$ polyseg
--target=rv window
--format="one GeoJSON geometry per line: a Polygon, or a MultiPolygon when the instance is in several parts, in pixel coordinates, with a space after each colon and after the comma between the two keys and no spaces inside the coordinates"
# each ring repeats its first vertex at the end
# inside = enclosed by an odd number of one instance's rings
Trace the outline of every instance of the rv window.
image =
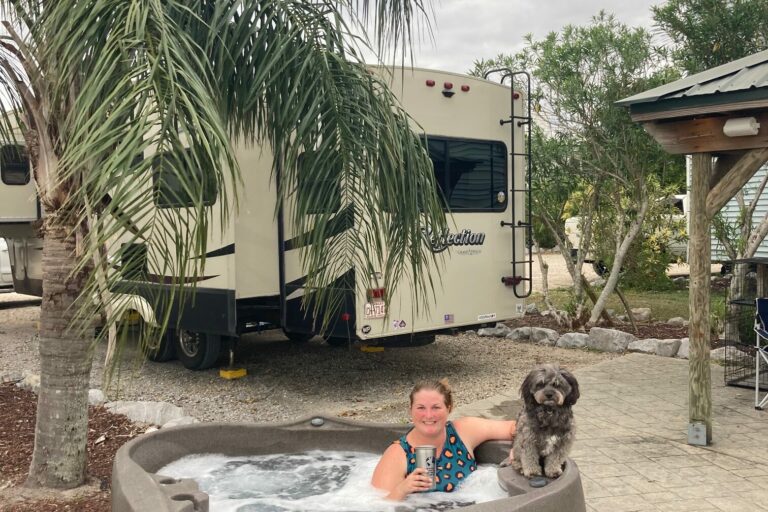
{"type": "Polygon", "coordinates": [[[196,204],[195,198],[191,197],[189,191],[173,173],[164,170],[172,163],[174,158],[178,160],[174,163],[186,170],[191,178],[202,181],[202,201],[205,206],[210,206],[215,203],[217,195],[217,186],[214,173],[190,166],[187,150],[186,155],[175,156],[170,153],[163,153],[154,157],[153,166],[154,203],[160,208],[179,207],[190,207],[196,204]]]}
{"type": "Polygon", "coordinates": [[[449,208],[453,211],[505,211],[508,201],[498,203],[498,192],[507,193],[507,153],[505,145],[501,142],[452,139],[428,137],[428,149],[434,168],[436,182],[449,208]]]}
{"type": "Polygon", "coordinates": [[[305,200],[311,202],[306,213],[311,214],[333,213],[339,211],[341,204],[341,192],[339,184],[339,172],[334,172],[330,173],[335,175],[319,177],[310,170],[315,156],[314,152],[308,151],[299,155],[298,159],[297,188],[297,192],[298,196],[305,200]],[[313,198],[312,194],[320,191],[329,190],[329,186],[332,191],[329,195],[323,196],[315,195],[313,198]]]}
{"type": "Polygon", "coordinates": [[[26,185],[30,179],[30,171],[29,161],[24,146],[18,145],[5,145],[0,150],[0,176],[4,184],[9,185],[26,185]]]}

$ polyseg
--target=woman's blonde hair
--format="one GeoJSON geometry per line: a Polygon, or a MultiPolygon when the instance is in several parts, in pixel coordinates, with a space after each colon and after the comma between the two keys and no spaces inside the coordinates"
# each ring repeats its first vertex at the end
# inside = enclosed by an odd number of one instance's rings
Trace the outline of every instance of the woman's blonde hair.
{"type": "Polygon", "coordinates": [[[434,381],[422,381],[416,384],[412,390],[409,397],[410,399],[410,406],[413,406],[414,395],[418,392],[424,390],[432,390],[436,391],[442,395],[444,399],[444,403],[450,412],[453,407],[453,400],[451,387],[447,378],[434,381]]]}

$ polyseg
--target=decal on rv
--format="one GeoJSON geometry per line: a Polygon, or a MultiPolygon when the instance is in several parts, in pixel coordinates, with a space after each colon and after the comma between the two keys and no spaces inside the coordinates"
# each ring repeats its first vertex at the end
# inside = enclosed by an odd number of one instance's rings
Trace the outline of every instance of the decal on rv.
{"type": "Polygon", "coordinates": [[[474,233],[469,229],[464,229],[459,233],[451,233],[447,228],[441,233],[433,233],[431,229],[424,228],[423,233],[433,253],[438,253],[443,252],[450,246],[484,245],[486,234],[481,232],[474,233]]]}

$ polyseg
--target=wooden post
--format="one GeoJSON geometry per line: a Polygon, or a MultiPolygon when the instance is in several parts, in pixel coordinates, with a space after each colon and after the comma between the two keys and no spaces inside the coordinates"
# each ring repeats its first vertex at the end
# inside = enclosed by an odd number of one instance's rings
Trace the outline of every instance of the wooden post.
{"type": "Polygon", "coordinates": [[[690,312],[689,337],[690,342],[689,361],[689,444],[691,440],[691,428],[704,423],[706,429],[706,444],[710,444],[712,440],[710,349],[710,313],[711,259],[710,219],[707,213],[707,196],[709,192],[709,182],[712,169],[712,156],[707,152],[692,155],[692,165],[690,197],[690,234],[689,244],[690,290],[689,302],[690,312]]]}
{"type": "Polygon", "coordinates": [[[768,293],[768,268],[766,268],[766,264],[761,262],[757,264],[757,297],[766,297],[768,293]]]}

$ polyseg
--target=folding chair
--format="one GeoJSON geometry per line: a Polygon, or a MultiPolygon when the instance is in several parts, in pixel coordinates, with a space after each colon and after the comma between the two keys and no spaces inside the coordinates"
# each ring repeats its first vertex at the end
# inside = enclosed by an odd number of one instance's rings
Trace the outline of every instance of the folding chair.
{"type": "Polygon", "coordinates": [[[768,391],[760,401],[760,372],[763,361],[768,366],[768,343],[762,343],[761,340],[768,342],[768,298],[756,298],[756,313],[754,329],[756,336],[756,342],[755,363],[756,367],[755,380],[755,408],[762,410],[768,402],[768,391]]]}

